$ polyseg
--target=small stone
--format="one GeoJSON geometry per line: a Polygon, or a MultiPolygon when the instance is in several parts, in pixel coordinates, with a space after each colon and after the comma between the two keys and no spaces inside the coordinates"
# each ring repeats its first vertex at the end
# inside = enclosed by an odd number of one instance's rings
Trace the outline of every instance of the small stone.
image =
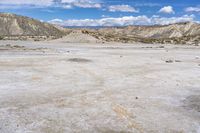
{"type": "Polygon", "coordinates": [[[138,97],[135,97],[135,99],[138,99],[138,97]]]}
{"type": "Polygon", "coordinates": [[[169,59],[164,62],[168,63],[173,63],[173,60],[169,59]]]}

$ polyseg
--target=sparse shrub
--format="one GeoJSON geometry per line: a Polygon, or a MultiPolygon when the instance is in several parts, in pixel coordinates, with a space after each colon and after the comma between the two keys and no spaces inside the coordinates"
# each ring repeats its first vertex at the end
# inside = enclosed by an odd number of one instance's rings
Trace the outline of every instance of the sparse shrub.
{"type": "Polygon", "coordinates": [[[5,38],[2,36],[0,36],[0,40],[3,40],[5,38]]]}
{"type": "Polygon", "coordinates": [[[35,37],[34,41],[40,41],[40,39],[36,38],[35,37]]]}

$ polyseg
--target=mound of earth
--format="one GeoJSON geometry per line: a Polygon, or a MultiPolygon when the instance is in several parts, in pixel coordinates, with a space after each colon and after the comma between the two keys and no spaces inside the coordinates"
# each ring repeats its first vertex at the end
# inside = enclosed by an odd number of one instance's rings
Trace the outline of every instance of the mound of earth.
{"type": "Polygon", "coordinates": [[[83,30],[74,30],[70,32],[70,33],[63,37],[59,39],[54,40],[52,40],[57,42],[72,43],[99,43],[103,42],[99,39],[98,39],[93,36],[89,34],[84,33],[83,30]]]}

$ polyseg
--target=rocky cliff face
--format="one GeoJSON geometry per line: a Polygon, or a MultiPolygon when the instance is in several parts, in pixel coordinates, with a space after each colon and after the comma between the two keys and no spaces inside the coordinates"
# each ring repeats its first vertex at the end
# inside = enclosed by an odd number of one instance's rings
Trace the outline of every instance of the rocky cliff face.
{"type": "Polygon", "coordinates": [[[34,19],[22,16],[20,16],[13,14],[5,13],[1,13],[0,16],[0,36],[52,36],[59,37],[64,35],[66,33],[53,25],[46,23],[44,23],[34,19]]]}

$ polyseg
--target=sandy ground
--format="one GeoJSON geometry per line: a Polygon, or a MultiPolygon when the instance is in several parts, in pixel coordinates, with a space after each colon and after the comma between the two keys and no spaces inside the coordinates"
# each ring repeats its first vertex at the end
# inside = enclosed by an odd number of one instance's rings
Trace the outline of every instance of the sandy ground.
{"type": "Polygon", "coordinates": [[[90,44],[65,44],[53,42],[40,42],[0,41],[0,133],[93,133],[195,133],[200,133],[200,47],[196,46],[179,46],[167,45],[163,47],[159,45],[138,45],[90,44]]]}

